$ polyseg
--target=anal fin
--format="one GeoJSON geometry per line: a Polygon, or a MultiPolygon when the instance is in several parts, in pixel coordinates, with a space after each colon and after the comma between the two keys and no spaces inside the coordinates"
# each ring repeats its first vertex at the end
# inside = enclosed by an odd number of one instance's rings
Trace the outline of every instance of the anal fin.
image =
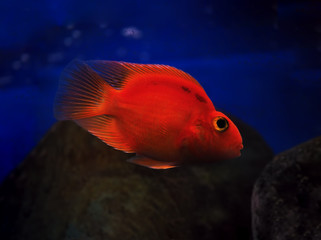
{"type": "Polygon", "coordinates": [[[147,157],[141,156],[136,156],[134,157],[127,160],[127,161],[132,163],[150,168],[155,169],[167,169],[177,167],[175,164],[176,163],[166,162],[160,161],[152,159],[147,157]]]}

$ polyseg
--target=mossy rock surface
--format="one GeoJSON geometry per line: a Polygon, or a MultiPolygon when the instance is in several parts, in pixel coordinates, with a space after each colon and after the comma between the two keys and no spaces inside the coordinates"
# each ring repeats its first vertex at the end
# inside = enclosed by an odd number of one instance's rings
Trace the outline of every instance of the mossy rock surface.
{"type": "Polygon", "coordinates": [[[0,239],[15,240],[119,240],[130,240],[207,239],[251,239],[251,224],[250,203],[252,188],[263,167],[274,157],[271,150],[255,130],[243,123],[235,120],[243,136],[245,148],[241,158],[216,163],[196,166],[186,166],[165,170],[154,170],[128,163],[126,159],[133,155],[114,150],[72,122],[68,121],[59,122],[53,126],[43,139],[18,168],[7,177],[0,187],[0,239]]]}
{"type": "Polygon", "coordinates": [[[266,167],[256,183],[254,189],[252,202],[253,214],[253,231],[255,240],[321,240],[321,136],[293,148],[276,156],[266,167]]]}

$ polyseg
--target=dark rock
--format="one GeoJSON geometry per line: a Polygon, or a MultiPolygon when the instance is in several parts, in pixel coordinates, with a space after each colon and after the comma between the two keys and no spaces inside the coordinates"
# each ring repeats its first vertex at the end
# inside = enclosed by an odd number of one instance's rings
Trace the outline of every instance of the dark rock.
{"type": "Polygon", "coordinates": [[[321,239],[321,136],[312,140],[276,156],[272,162],[267,165],[262,174],[256,182],[252,199],[253,225],[254,240],[317,240],[321,239]]]}
{"type": "Polygon", "coordinates": [[[270,149],[259,135],[250,127],[242,123],[237,123],[243,136],[245,148],[241,158],[217,163],[197,166],[186,166],[165,170],[154,170],[128,163],[125,161],[130,155],[111,148],[72,122],[67,121],[57,123],[25,160],[3,183],[0,188],[0,239],[13,240],[61,240],[140,239],[185,239],[250,239],[251,233],[250,208],[250,200],[253,185],[260,172],[273,155],[270,149]]]}

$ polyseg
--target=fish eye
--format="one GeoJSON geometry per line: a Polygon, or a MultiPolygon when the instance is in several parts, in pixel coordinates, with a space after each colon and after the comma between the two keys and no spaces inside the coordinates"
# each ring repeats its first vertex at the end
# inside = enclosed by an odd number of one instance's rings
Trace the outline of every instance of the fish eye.
{"type": "Polygon", "coordinates": [[[216,117],[215,119],[214,117],[213,123],[214,127],[217,131],[222,132],[226,130],[229,126],[228,122],[225,118],[221,117],[216,117]]]}

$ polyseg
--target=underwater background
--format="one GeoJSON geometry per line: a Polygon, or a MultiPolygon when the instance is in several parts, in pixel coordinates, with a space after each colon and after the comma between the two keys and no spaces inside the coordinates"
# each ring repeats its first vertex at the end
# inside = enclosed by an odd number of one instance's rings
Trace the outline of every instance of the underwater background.
{"type": "Polygon", "coordinates": [[[286,0],[274,1],[265,0],[259,1],[242,0],[182,1],[165,0],[161,1],[99,1],[51,0],[39,1],[4,0],[0,3],[0,181],[16,166],[20,163],[56,121],[53,116],[53,102],[61,71],[71,60],[78,58],[83,60],[98,59],[145,63],[168,64],[183,70],[190,74],[200,82],[213,102],[216,108],[237,117],[255,128],[264,138],[276,154],[321,134],[321,1],[290,1],[286,0]]]}

